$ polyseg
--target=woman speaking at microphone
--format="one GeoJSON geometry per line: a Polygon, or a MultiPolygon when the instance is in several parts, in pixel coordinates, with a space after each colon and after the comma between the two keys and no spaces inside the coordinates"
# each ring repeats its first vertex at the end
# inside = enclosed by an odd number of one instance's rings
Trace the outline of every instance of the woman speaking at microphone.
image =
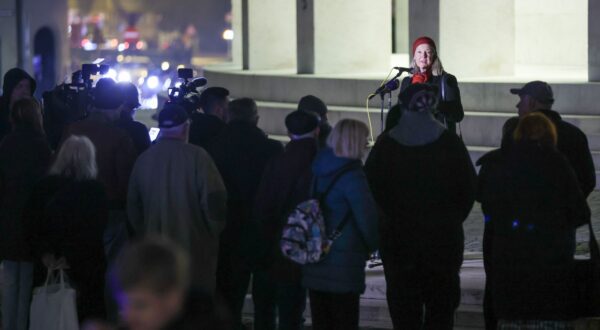
{"type": "MultiPolygon", "coordinates": [[[[437,49],[434,41],[428,37],[420,37],[414,41],[412,48],[413,52],[413,58],[411,63],[412,75],[402,79],[400,94],[412,84],[425,83],[436,86],[438,90],[438,97],[439,101],[437,106],[433,113],[436,119],[442,123],[450,132],[456,133],[456,124],[462,120],[464,115],[459,89],[456,77],[444,71],[440,58],[438,56],[437,49]]],[[[403,107],[393,107],[388,114],[386,122],[386,131],[390,129],[396,125],[401,114],[399,110],[403,107]]]]}

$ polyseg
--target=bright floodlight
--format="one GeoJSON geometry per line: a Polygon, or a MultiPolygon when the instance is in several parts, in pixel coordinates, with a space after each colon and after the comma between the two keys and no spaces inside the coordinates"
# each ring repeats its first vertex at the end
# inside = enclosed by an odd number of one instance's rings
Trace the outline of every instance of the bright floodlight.
{"type": "Polygon", "coordinates": [[[130,73],[130,72],[123,70],[119,72],[117,80],[119,81],[117,82],[130,82],[132,81],[132,77],[130,73]]]}
{"type": "Polygon", "coordinates": [[[147,86],[151,89],[155,89],[159,87],[160,82],[158,77],[156,76],[150,76],[147,80],[147,86]]]}
{"type": "Polygon", "coordinates": [[[166,61],[165,61],[161,63],[161,68],[163,71],[167,71],[170,67],[170,63],[166,61]]]}
{"type": "Polygon", "coordinates": [[[234,31],[230,29],[225,29],[222,35],[222,38],[225,40],[233,40],[234,36],[234,31]]]}
{"type": "Polygon", "coordinates": [[[104,75],[104,77],[113,79],[114,80],[118,79],[117,78],[117,74],[116,70],[112,69],[107,70],[109,71],[104,75]]]}

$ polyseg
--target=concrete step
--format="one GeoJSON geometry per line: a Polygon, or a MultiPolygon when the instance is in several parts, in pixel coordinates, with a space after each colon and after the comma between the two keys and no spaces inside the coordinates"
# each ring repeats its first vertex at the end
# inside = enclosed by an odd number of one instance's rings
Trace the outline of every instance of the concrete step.
{"type": "MultiPolygon", "coordinates": [[[[285,72],[279,71],[244,71],[234,66],[205,67],[205,76],[209,81],[211,86],[225,86],[230,90],[233,97],[251,97],[257,100],[290,103],[297,103],[302,96],[312,94],[321,97],[327,105],[339,105],[360,107],[364,106],[366,97],[377,87],[386,76],[387,72],[366,74],[362,73],[353,73],[333,75],[299,75],[292,71],[285,72]]],[[[515,113],[518,97],[509,93],[510,88],[521,87],[524,82],[502,82],[466,80],[458,77],[462,101],[464,108],[485,112],[500,112],[515,113]]],[[[550,82],[556,100],[554,108],[565,114],[600,115],[597,101],[600,94],[600,83],[586,82],[572,83],[550,82]]],[[[374,99],[371,106],[378,107],[380,102],[374,99]]],[[[393,100],[397,98],[398,92],[393,92],[393,100]]]]}
{"type": "MultiPolygon", "coordinates": [[[[499,146],[502,134],[502,127],[506,120],[514,116],[515,112],[496,112],[466,111],[464,120],[459,124],[463,139],[467,145],[486,146],[492,147],[499,146]]],[[[293,103],[271,102],[258,102],[260,118],[259,126],[268,133],[278,135],[285,135],[286,131],[284,123],[285,116],[290,112],[296,109],[297,105],[293,103]]],[[[341,119],[347,118],[356,119],[369,124],[369,118],[375,136],[381,133],[381,111],[376,108],[369,108],[368,117],[366,107],[329,106],[329,121],[334,124],[341,119]]],[[[582,115],[564,115],[564,119],[580,128],[587,135],[593,137],[589,140],[590,150],[600,151],[600,116],[582,115]]]]}
{"type": "MultiPolygon", "coordinates": [[[[483,291],[485,283],[485,275],[483,269],[483,264],[481,259],[465,260],[460,274],[461,278],[461,305],[456,312],[455,317],[455,329],[483,329],[484,325],[482,306],[483,302],[483,291]]],[[[366,270],[366,289],[360,300],[360,321],[361,329],[393,329],[386,299],[386,284],[382,266],[375,268],[366,270]]],[[[251,294],[248,293],[243,310],[244,318],[251,320],[253,312],[253,306],[251,294]]],[[[310,302],[307,300],[307,308],[304,315],[305,316],[307,325],[311,325],[310,302]]]]}

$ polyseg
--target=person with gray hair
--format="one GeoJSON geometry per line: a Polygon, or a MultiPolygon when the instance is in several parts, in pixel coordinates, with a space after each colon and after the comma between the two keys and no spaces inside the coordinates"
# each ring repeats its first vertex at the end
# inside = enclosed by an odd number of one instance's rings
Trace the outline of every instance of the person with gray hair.
{"type": "Polygon", "coordinates": [[[183,107],[173,104],[167,104],[159,114],[158,120],[161,131],[158,142],[141,155],[135,163],[131,176],[127,204],[128,217],[135,236],[159,235],[167,237],[182,247],[191,257],[191,286],[211,294],[215,293],[217,260],[220,234],[225,224],[226,202],[227,192],[217,168],[210,157],[202,148],[188,143],[190,124],[188,115],[183,107]]]}
{"type": "MultiPolygon", "coordinates": [[[[90,319],[105,319],[106,315],[104,296],[105,276],[107,265],[104,249],[103,235],[108,219],[108,205],[107,196],[102,184],[96,179],[98,171],[93,143],[85,136],[72,136],[64,141],[52,166],[47,177],[40,181],[31,195],[24,213],[25,220],[28,227],[28,238],[32,245],[33,254],[38,262],[51,269],[64,268],[73,286],[77,292],[77,309],[80,322],[90,319]]],[[[46,273],[37,275],[38,285],[42,285],[46,273]]]]}
{"type": "Polygon", "coordinates": [[[474,168],[467,150],[460,138],[447,130],[434,116],[431,111],[438,103],[438,91],[436,87],[428,84],[413,84],[400,94],[400,98],[405,110],[395,127],[380,136],[373,148],[365,165],[365,169],[373,195],[380,209],[381,254],[387,286],[387,300],[394,329],[429,329],[452,330],[454,321],[454,313],[460,302],[460,284],[459,271],[462,263],[464,246],[463,222],[467,217],[474,202],[476,178],[474,168]]]}

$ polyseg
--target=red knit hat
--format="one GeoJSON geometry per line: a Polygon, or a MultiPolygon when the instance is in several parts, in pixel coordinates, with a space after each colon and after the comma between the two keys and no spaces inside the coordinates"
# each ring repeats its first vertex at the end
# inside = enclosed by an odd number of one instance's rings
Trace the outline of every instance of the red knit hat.
{"type": "Polygon", "coordinates": [[[431,38],[424,36],[417,38],[413,43],[412,49],[413,51],[413,56],[415,52],[417,47],[422,44],[427,44],[431,46],[437,53],[437,48],[435,43],[431,38]]]}

